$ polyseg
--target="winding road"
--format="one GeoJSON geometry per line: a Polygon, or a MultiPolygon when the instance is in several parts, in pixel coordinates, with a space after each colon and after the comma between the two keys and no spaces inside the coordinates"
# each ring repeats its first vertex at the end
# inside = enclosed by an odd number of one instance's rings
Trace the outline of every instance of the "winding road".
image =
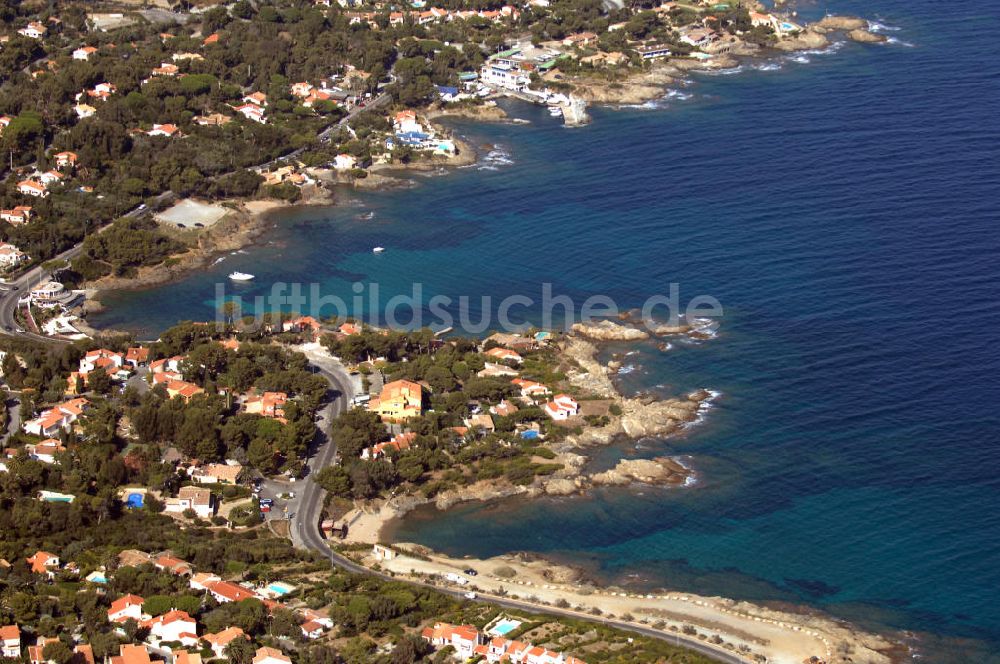
{"type": "MultiPolygon", "coordinates": [[[[313,481],[313,475],[336,459],[336,447],[330,439],[328,431],[332,419],[347,409],[354,394],[353,381],[341,364],[321,350],[299,349],[305,353],[315,370],[327,380],[330,386],[330,399],[317,415],[317,430],[313,455],[307,464],[310,472],[302,482],[296,511],[290,522],[290,534],[295,545],[318,553],[329,560],[333,565],[351,573],[377,576],[386,580],[400,581],[426,587],[458,599],[466,599],[466,591],[446,588],[409,579],[402,579],[370,569],[332,550],[322,535],[319,526],[326,492],[313,481]]],[[[535,604],[499,596],[479,593],[475,600],[515,610],[554,615],[597,623],[664,641],[695,651],[716,661],[731,664],[744,664],[749,660],[685,635],[668,633],[652,628],[552,606],[535,604]]]]}

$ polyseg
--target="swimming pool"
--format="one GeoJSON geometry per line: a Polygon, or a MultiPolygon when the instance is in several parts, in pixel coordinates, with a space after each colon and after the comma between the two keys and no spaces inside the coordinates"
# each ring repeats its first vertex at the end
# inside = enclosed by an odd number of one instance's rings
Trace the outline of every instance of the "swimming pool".
{"type": "Polygon", "coordinates": [[[504,636],[517,628],[521,625],[521,622],[513,619],[501,619],[489,631],[490,634],[496,636],[504,636]]]}
{"type": "Polygon", "coordinates": [[[539,438],[539,432],[533,429],[529,429],[524,431],[520,434],[523,439],[534,440],[539,438]]]}
{"type": "Polygon", "coordinates": [[[279,582],[274,582],[266,586],[269,590],[278,595],[285,595],[293,591],[295,587],[285,583],[279,582]]]}

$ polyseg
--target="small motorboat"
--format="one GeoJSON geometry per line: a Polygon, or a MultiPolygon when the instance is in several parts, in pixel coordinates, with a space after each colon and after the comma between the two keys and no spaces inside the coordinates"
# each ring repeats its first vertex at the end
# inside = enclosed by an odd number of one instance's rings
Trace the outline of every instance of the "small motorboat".
{"type": "Polygon", "coordinates": [[[384,248],[380,246],[377,246],[373,248],[373,253],[381,253],[385,251],[385,248],[384,248]]]}
{"type": "Polygon", "coordinates": [[[249,281],[254,279],[254,275],[237,271],[228,274],[229,279],[236,281],[249,281]]]}

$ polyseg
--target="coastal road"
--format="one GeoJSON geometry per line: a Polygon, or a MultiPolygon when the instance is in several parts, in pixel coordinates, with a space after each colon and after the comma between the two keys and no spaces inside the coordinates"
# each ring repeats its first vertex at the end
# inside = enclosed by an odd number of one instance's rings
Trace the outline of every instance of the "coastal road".
{"type": "MultiPolygon", "coordinates": [[[[27,296],[31,288],[50,279],[53,273],[41,264],[33,267],[17,277],[12,281],[0,284],[0,334],[23,337],[36,341],[53,344],[69,343],[68,340],[37,334],[24,329],[17,322],[15,316],[19,299],[23,296],[27,296]]],[[[46,263],[54,261],[70,261],[78,256],[83,250],[82,242],[49,259],[46,263]]],[[[140,205],[121,216],[124,217],[135,217],[146,211],[146,205],[140,205]]],[[[99,233],[104,232],[113,225],[109,224],[96,231],[99,233]]]]}
{"type": "MultiPolygon", "coordinates": [[[[296,486],[296,511],[290,521],[290,535],[295,546],[315,551],[330,561],[333,565],[351,573],[377,576],[386,580],[402,581],[426,587],[458,599],[467,600],[464,590],[445,588],[413,580],[397,578],[371,569],[333,551],[322,535],[319,526],[326,492],[313,481],[314,474],[336,460],[336,447],[329,438],[328,431],[331,420],[348,408],[350,400],[355,394],[354,382],[340,363],[320,349],[299,348],[307,357],[316,371],[328,381],[332,396],[316,417],[317,430],[313,454],[308,463],[310,474],[296,486]]],[[[602,624],[674,644],[697,652],[716,661],[728,664],[745,664],[747,660],[737,655],[684,635],[664,632],[660,630],[566,609],[522,601],[494,595],[478,594],[475,600],[509,609],[560,616],[602,624]]]]}
{"type": "Polygon", "coordinates": [[[305,478],[297,483],[296,499],[294,514],[290,519],[289,530],[294,545],[316,550],[329,549],[321,535],[319,527],[325,495],[325,491],[313,480],[317,472],[335,461],[337,452],[335,444],[330,440],[329,430],[332,420],[349,407],[349,402],[355,394],[354,382],[339,361],[330,356],[324,349],[311,345],[297,349],[304,353],[317,373],[327,380],[330,388],[330,398],[316,415],[316,432],[313,444],[313,454],[307,464],[309,472],[305,478]]]}

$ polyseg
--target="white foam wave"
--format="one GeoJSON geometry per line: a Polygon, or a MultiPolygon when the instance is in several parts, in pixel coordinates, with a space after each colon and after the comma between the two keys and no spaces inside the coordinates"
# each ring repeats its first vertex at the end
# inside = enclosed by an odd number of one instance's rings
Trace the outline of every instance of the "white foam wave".
{"type": "Polygon", "coordinates": [[[772,71],[777,71],[782,69],[781,63],[771,62],[759,64],[754,66],[755,70],[767,72],[772,71]]]}
{"type": "Polygon", "coordinates": [[[708,412],[714,407],[714,402],[723,394],[715,390],[705,389],[709,396],[704,399],[699,403],[696,416],[694,420],[685,424],[683,428],[690,429],[696,427],[705,421],[708,412]]]}
{"type": "Polygon", "coordinates": [[[742,64],[734,68],[711,70],[707,70],[700,73],[711,76],[720,76],[735,75],[744,71],[744,66],[742,64]]]}
{"type": "Polygon", "coordinates": [[[887,25],[876,20],[868,20],[868,30],[875,33],[890,32],[896,32],[900,30],[900,27],[887,25]]]}
{"type": "Polygon", "coordinates": [[[212,265],[216,265],[220,263],[225,260],[228,256],[222,256],[213,261],[212,265]]]}
{"type": "Polygon", "coordinates": [[[499,167],[511,165],[515,163],[510,153],[500,146],[494,145],[492,149],[481,159],[476,170],[483,170],[496,171],[499,167]]]}
{"type": "Polygon", "coordinates": [[[910,48],[916,47],[913,43],[907,42],[894,37],[888,37],[885,43],[890,44],[899,45],[910,48]]]}
{"type": "Polygon", "coordinates": [[[635,365],[631,364],[627,364],[620,367],[617,372],[618,375],[626,375],[634,372],[638,369],[635,365]]]}

